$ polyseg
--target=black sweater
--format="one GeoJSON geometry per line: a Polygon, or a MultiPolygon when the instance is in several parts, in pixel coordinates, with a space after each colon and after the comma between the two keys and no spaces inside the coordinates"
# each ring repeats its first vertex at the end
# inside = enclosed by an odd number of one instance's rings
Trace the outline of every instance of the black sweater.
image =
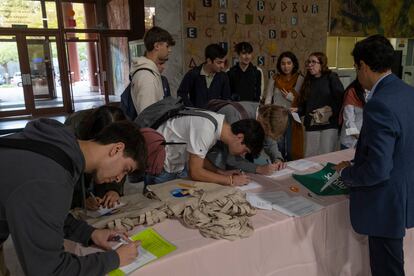
{"type": "Polygon", "coordinates": [[[261,92],[261,72],[257,68],[257,67],[250,63],[246,70],[244,72],[240,67],[238,63],[229,69],[228,75],[230,83],[230,87],[232,95],[232,100],[241,101],[252,101],[257,102],[260,100],[261,92]]]}
{"type": "MultiPolygon", "coordinates": [[[[317,131],[334,128],[338,129],[338,117],[342,105],[344,90],[344,88],[336,73],[332,72],[328,74],[323,74],[320,78],[311,77],[309,94],[300,105],[298,111],[300,116],[305,116],[304,123],[306,131],[317,131]],[[333,114],[329,120],[329,124],[323,125],[315,125],[311,126],[311,117],[309,114],[314,110],[327,105],[331,107],[333,114]]],[[[304,94],[304,91],[300,92],[304,94]]]]}
{"type": "Polygon", "coordinates": [[[229,81],[226,73],[222,72],[217,72],[214,76],[211,84],[208,89],[207,86],[205,76],[200,74],[203,64],[196,67],[187,72],[183,79],[177,92],[177,96],[180,96],[183,100],[185,105],[192,107],[205,108],[210,100],[215,99],[230,99],[230,92],[229,81]]]}

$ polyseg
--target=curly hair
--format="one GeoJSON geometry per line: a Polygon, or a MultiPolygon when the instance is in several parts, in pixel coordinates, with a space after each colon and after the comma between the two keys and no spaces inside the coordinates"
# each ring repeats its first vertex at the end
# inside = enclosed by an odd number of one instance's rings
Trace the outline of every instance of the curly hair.
{"type": "Polygon", "coordinates": [[[282,136],[285,132],[288,125],[288,117],[289,111],[285,108],[280,106],[274,105],[267,105],[260,106],[258,111],[259,115],[258,119],[261,123],[265,131],[266,135],[276,140],[282,136]]]}
{"type": "MultiPolygon", "coordinates": [[[[307,72],[302,85],[301,90],[298,101],[299,105],[300,104],[307,100],[309,96],[311,87],[311,80],[313,76],[308,72],[307,72]]],[[[321,75],[329,74],[332,72],[331,71],[328,67],[328,59],[326,55],[324,53],[320,52],[314,52],[309,55],[309,57],[313,56],[317,58],[320,64],[321,68],[321,75]]]]}

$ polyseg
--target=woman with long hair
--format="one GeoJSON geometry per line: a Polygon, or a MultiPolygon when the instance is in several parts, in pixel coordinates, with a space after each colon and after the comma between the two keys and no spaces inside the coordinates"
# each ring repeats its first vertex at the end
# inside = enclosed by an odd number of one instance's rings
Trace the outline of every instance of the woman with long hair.
{"type": "MultiPolygon", "coordinates": [[[[303,76],[299,70],[299,63],[297,57],[291,51],[285,51],[279,55],[276,66],[277,72],[270,78],[267,90],[265,101],[266,105],[271,103],[288,108],[295,106],[299,96],[299,92],[304,80],[303,76]]],[[[291,118],[289,120],[289,126],[284,136],[278,142],[280,151],[281,151],[285,160],[293,160],[302,158],[304,153],[303,144],[304,144],[303,129],[302,125],[291,118]]]]}
{"type": "Polygon", "coordinates": [[[290,108],[295,99],[298,97],[298,91],[299,91],[304,79],[302,75],[299,71],[299,64],[297,59],[295,55],[289,51],[281,53],[277,61],[276,70],[277,68],[277,73],[270,78],[267,90],[265,101],[266,105],[272,103],[276,105],[282,106],[286,108],[290,108]]]}
{"type": "Polygon", "coordinates": [[[305,138],[305,157],[317,155],[334,151],[337,149],[338,137],[338,119],[343,100],[344,88],[337,74],[328,69],[328,60],[325,54],[321,52],[315,52],[310,54],[306,62],[306,67],[307,71],[304,82],[302,86],[298,101],[298,108],[292,109],[298,111],[299,115],[304,116],[305,138]]]}

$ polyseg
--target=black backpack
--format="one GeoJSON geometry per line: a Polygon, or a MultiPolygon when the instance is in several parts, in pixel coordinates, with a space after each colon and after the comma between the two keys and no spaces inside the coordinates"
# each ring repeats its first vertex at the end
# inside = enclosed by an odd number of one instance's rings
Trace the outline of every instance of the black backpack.
{"type": "Polygon", "coordinates": [[[140,68],[135,71],[129,76],[130,82],[121,95],[121,101],[120,106],[126,116],[132,121],[137,117],[137,113],[132,99],[131,90],[131,83],[134,76],[138,71],[144,70],[149,71],[154,74],[153,71],[147,68],[140,68]]]}
{"type": "Polygon", "coordinates": [[[206,118],[210,120],[214,125],[217,131],[218,124],[215,118],[209,114],[201,111],[203,109],[190,108],[185,106],[181,98],[166,97],[166,98],[151,105],[146,108],[136,117],[135,122],[140,128],[148,127],[153,129],[157,129],[161,125],[169,119],[171,118],[183,116],[197,116],[206,118]]]}
{"type": "Polygon", "coordinates": [[[212,111],[217,112],[222,108],[228,105],[230,105],[232,106],[240,113],[241,119],[249,119],[249,116],[247,112],[243,106],[238,102],[231,101],[229,100],[217,99],[213,99],[208,102],[206,109],[212,111]]]}

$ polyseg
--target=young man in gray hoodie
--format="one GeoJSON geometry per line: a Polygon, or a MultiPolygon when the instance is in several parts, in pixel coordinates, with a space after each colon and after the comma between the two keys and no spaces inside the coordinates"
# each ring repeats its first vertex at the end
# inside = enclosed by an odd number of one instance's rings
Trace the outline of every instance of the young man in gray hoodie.
{"type": "Polygon", "coordinates": [[[149,29],[144,36],[144,42],[146,51],[144,56],[132,59],[131,72],[130,74],[132,78],[131,85],[131,95],[134,106],[137,113],[138,114],[148,106],[164,98],[164,91],[161,76],[158,65],[167,60],[172,48],[176,43],[169,32],[159,27],[154,27],[149,29]]]}
{"type": "MultiPolygon", "coordinates": [[[[103,275],[119,267],[130,263],[137,255],[137,243],[132,242],[113,251],[107,241],[118,235],[123,235],[112,230],[104,229],[96,229],[68,215],[74,187],[82,172],[92,173],[97,184],[115,181],[119,182],[127,173],[145,168],[146,151],[144,139],[132,122],[118,122],[110,124],[100,132],[94,140],[83,141],[77,140],[73,133],[62,124],[51,119],[39,119],[29,123],[22,132],[6,137],[16,139],[33,140],[47,143],[48,149],[55,146],[67,155],[72,172],[50,157],[32,151],[0,146],[0,176],[2,180],[0,184],[0,259],[1,255],[1,246],[10,234],[25,275],[103,275]],[[88,245],[93,244],[108,251],[81,257],[65,252],[63,244],[65,238],[88,245]]],[[[7,269],[3,265],[0,269],[0,275],[7,275],[7,269]]]]}

